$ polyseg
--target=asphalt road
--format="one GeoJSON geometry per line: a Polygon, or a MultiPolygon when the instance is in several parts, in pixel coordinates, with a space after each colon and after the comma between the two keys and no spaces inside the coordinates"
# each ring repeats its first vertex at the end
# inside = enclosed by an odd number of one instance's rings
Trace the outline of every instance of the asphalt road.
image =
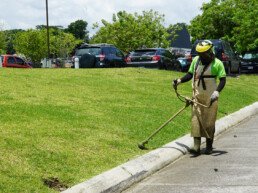
{"type": "Polygon", "coordinates": [[[214,142],[214,153],[210,155],[203,155],[196,157],[192,157],[189,153],[183,156],[175,162],[171,164],[150,176],[139,183],[131,187],[122,193],[203,193],[258,193],[258,113],[256,115],[221,134],[217,136],[214,142]]]}

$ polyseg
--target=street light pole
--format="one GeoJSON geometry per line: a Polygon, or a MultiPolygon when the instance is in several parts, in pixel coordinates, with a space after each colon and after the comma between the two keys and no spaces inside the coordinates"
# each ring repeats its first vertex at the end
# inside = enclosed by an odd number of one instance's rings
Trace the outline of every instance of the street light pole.
{"type": "Polygon", "coordinates": [[[47,27],[46,25],[47,31],[47,41],[48,55],[48,60],[50,58],[50,54],[49,39],[49,29],[48,14],[48,0],[46,0],[46,21],[47,27]]]}

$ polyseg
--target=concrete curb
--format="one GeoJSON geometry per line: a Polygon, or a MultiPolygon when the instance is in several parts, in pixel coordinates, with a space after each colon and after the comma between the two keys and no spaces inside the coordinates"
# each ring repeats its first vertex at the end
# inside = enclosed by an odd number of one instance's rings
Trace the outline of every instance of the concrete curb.
{"type": "MultiPolygon", "coordinates": [[[[62,192],[65,193],[106,193],[113,192],[111,193],[120,192],[128,188],[133,184],[143,179],[174,161],[183,155],[187,153],[188,149],[193,147],[193,141],[189,134],[184,136],[161,147],[135,159],[127,162],[112,169],[96,176],[86,181],[76,185],[62,192]]],[[[251,105],[244,108],[234,113],[220,119],[216,121],[216,129],[215,136],[216,136],[231,127],[238,124],[245,119],[253,115],[258,114],[258,102],[256,102],[251,105]]]]}

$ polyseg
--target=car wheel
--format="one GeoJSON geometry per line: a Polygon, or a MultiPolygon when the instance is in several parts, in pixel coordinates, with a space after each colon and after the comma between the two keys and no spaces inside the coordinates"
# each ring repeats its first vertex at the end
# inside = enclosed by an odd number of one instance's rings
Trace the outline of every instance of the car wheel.
{"type": "Polygon", "coordinates": [[[168,70],[168,68],[169,64],[168,66],[165,62],[164,64],[163,67],[164,65],[164,70],[168,70]]]}
{"type": "Polygon", "coordinates": [[[79,62],[80,68],[93,68],[95,66],[96,58],[96,57],[90,54],[83,54],[85,55],[81,55],[83,56],[81,57],[79,62]]]}
{"type": "Polygon", "coordinates": [[[240,76],[241,72],[241,64],[239,64],[238,69],[238,73],[240,76]]]}
{"type": "Polygon", "coordinates": [[[178,62],[175,66],[175,70],[181,72],[182,72],[182,68],[180,64],[178,62]]]}
{"type": "Polygon", "coordinates": [[[230,75],[231,75],[231,65],[228,65],[227,70],[227,74],[230,75]]]}
{"type": "Polygon", "coordinates": [[[158,69],[161,69],[159,70],[164,69],[164,63],[160,62],[158,64],[158,69]]]}
{"type": "Polygon", "coordinates": [[[112,66],[110,61],[108,60],[106,60],[105,63],[104,67],[109,68],[113,67],[112,66]]]}

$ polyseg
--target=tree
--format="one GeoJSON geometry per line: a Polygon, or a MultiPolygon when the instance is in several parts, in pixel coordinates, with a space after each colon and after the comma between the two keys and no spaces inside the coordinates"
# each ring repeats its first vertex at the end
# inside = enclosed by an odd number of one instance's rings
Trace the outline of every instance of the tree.
{"type": "Polygon", "coordinates": [[[75,38],[82,40],[86,42],[90,41],[89,40],[89,36],[88,34],[87,27],[88,23],[86,21],[80,20],[76,20],[78,21],[73,22],[70,24],[69,24],[67,29],[65,29],[65,33],[66,32],[73,34],[75,38]]]}
{"type": "Polygon", "coordinates": [[[234,8],[235,12],[233,19],[232,17],[233,21],[237,24],[234,28],[233,31],[233,37],[230,39],[235,42],[235,46],[239,52],[241,52],[249,50],[258,49],[258,18],[257,20],[258,12],[258,5],[257,0],[234,0],[235,4],[234,8]]]}
{"type": "Polygon", "coordinates": [[[204,3],[201,9],[203,13],[194,18],[190,23],[189,29],[190,33],[193,38],[193,42],[197,39],[218,39],[220,38],[228,41],[240,52],[246,50],[253,49],[258,47],[258,36],[257,32],[258,24],[257,19],[258,11],[258,7],[257,0],[212,0],[208,3],[204,3]]]}
{"type": "Polygon", "coordinates": [[[95,24],[95,27],[100,29],[96,33],[92,38],[90,42],[93,43],[108,43],[113,44],[125,52],[128,52],[135,49],[143,46],[150,47],[167,47],[170,42],[168,39],[169,34],[166,29],[162,24],[164,21],[164,15],[161,15],[157,12],[151,11],[143,11],[141,16],[137,13],[131,14],[124,11],[121,11],[113,15],[112,23],[107,22],[106,20],[102,20],[103,26],[99,28],[98,24],[95,24]]]}
{"type": "Polygon", "coordinates": [[[15,36],[18,32],[21,32],[25,30],[19,29],[13,29],[11,30],[5,30],[6,38],[6,53],[9,54],[15,54],[16,52],[16,50],[14,48],[13,43],[15,36]]]}
{"type": "Polygon", "coordinates": [[[52,34],[56,34],[51,36],[50,41],[50,48],[52,55],[63,58],[67,58],[71,52],[75,47],[78,44],[83,42],[80,40],[76,40],[74,36],[72,34],[63,32],[64,31],[58,30],[56,31],[52,30],[52,34]]]}
{"type": "MultiPolygon", "coordinates": [[[[63,28],[63,26],[62,26],[56,25],[58,26],[49,26],[49,29],[53,29],[57,30],[58,29],[62,30],[63,28]]],[[[45,29],[48,27],[45,25],[38,25],[37,24],[36,29],[40,30],[45,29]]]]}
{"type": "MultiPolygon", "coordinates": [[[[31,29],[26,31],[17,33],[14,40],[14,47],[17,52],[23,54],[33,62],[35,68],[36,67],[40,67],[40,61],[47,56],[46,31],[46,29],[39,30],[35,30],[31,29]]],[[[63,31],[55,29],[50,29],[50,47],[51,55],[57,57],[66,57],[73,49],[77,43],[78,43],[73,35],[68,33],[64,33],[63,31]]]]}
{"type": "Polygon", "coordinates": [[[0,54],[4,53],[6,49],[6,37],[4,31],[3,32],[1,25],[0,27],[0,54]]]}
{"type": "Polygon", "coordinates": [[[17,33],[14,40],[14,47],[17,52],[20,53],[24,54],[27,57],[33,62],[34,66],[35,67],[39,67],[41,59],[45,58],[47,54],[46,35],[46,31],[44,30],[35,30],[31,29],[26,31],[17,33]]]}
{"type": "Polygon", "coordinates": [[[204,3],[201,9],[203,11],[202,15],[199,15],[192,20],[189,29],[194,41],[197,39],[218,39],[223,37],[225,39],[229,41],[232,36],[232,30],[236,25],[236,24],[232,19],[232,18],[234,14],[234,9],[232,9],[232,4],[231,0],[211,0],[211,2],[209,3],[204,3]]]}
{"type": "Polygon", "coordinates": [[[5,35],[3,31],[0,31],[0,54],[4,53],[6,49],[5,35]]]}

